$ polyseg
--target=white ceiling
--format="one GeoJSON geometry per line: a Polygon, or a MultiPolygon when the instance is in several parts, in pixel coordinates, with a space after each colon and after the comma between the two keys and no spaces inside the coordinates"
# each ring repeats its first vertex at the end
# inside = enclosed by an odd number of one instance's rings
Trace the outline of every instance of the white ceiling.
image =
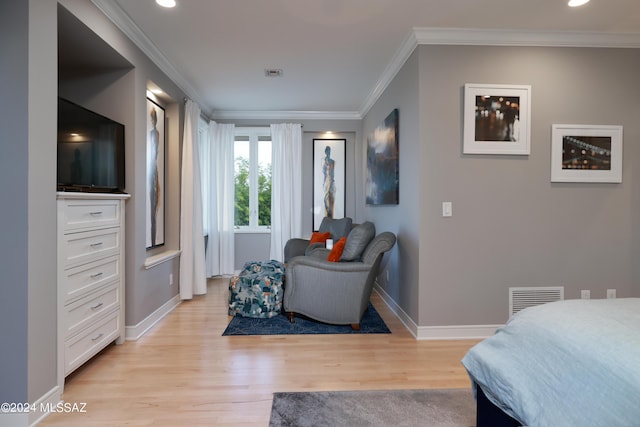
{"type": "MultiPolygon", "coordinates": [[[[165,9],[155,5],[154,0],[92,0],[164,70],[212,117],[243,117],[315,112],[345,117],[361,117],[405,58],[416,39],[416,29],[447,29],[447,34],[453,34],[449,29],[522,30],[555,36],[560,32],[581,32],[573,35],[575,41],[585,36],[582,32],[631,37],[637,41],[640,34],[640,0],[594,0],[580,8],[569,8],[563,0],[180,0],[174,9],[165,9]],[[264,76],[265,67],[283,69],[283,78],[269,78],[264,76]]],[[[500,33],[506,43],[511,34],[500,33]]]]}

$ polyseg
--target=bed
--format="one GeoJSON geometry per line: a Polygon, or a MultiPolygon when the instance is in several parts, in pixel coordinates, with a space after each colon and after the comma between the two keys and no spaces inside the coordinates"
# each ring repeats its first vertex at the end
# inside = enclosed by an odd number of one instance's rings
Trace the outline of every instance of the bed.
{"type": "Polygon", "coordinates": [[[463,358],[462,362],[470,376],[478,404],[478,427],[519,426],[591,426],[614,427],[640,426],[640,297],[598,300],[565,300],[528,308],[513,316],[505,326],[497,330],[495,335],[477,344],[463,358]]]}

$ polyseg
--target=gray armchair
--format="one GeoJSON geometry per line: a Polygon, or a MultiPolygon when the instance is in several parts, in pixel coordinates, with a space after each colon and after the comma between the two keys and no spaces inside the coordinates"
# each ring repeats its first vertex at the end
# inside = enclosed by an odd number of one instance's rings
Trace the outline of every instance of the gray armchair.
{"type": "Polygon", "coordinates": [[[361,318],[368,306],[374,282],[384,253],[392,248],[397,240],[392,232],[383,232],[374,238],[370,237],[360,257],[353,261],[335,262],[327,261],[328,250],[323,248],[315,248],[305,256],[298,256],[290,259],[285,270],[286,277],[283,304],[290,321],[293,322],[296,313],[323,322],[333,324],[350,324],[354,330],[359,330],[361,318]]]}
{"type": "MultiPolygon", "coordinates": [[[[340,238],[348,235],[348,234],[352,228],[352,219],[348,217],[339,219],[335,219],[324,217],[321,223],[318,232],[330,232],[333,240],[336,241],[340,238]]],[[[284,262],[288,263],[289,259],[298,256],[304,255],[314,249],[320,247],[324,247],[324,244],[315,244],[311,246],[309,245],[310,241],[308,239],[294,238],[287,241],[284,248],[284,262]]]]}

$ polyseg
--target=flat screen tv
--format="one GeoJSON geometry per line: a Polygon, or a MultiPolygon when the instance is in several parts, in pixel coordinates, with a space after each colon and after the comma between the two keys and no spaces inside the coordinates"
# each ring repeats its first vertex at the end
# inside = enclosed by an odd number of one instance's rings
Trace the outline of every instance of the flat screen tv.
{"type": "Polygon", "coordinates": [[[59,98],[58,103],[57,165],[57,179],[58,191],[70,191],[103,192],[113,193],[124,192],[125,186],[124,125],[89,110],[67,100],[59,98]]]}

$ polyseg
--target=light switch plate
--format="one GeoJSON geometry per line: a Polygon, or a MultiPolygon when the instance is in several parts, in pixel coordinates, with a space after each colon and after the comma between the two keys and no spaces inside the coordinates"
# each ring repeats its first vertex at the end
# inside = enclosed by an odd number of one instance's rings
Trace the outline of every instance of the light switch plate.
{"type": "Polygon", "coordinates": [[[442,205],[442,216],[445,217],[451,217],[452,215],[452,202],[443,202],[442,205]]]}

